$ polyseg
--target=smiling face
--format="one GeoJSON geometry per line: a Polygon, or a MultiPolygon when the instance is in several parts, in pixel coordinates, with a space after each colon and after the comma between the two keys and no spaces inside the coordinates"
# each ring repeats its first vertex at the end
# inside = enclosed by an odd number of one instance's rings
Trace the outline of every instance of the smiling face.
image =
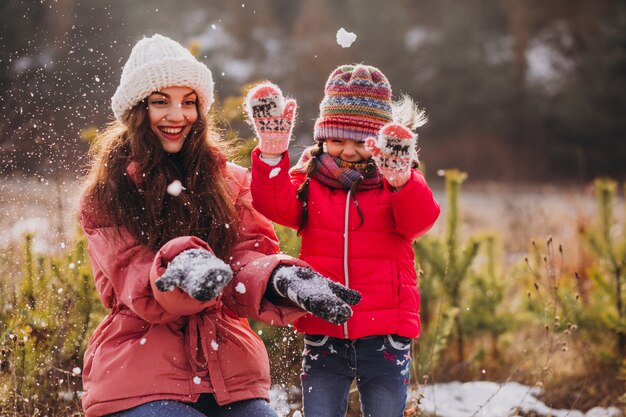
{"type": "Polygon", "coordinates": [[[151,127],[159,140],[165,152],[172,153],[176,153],[181,150],[185,139],[192,128],[198,117],[197,104],[198,99],[195,91],[187,87],[167,87],[148,96],[148,110],[151,127]]]}
{"type": "Polygon", "coordinates": [[[325,144],[326,152],[332,156],[347,162],[359,162],[366,161],[371,158],[372,154],[365,148],[364,143],[351,140],[339,139],[326,139],[325,144]]]}

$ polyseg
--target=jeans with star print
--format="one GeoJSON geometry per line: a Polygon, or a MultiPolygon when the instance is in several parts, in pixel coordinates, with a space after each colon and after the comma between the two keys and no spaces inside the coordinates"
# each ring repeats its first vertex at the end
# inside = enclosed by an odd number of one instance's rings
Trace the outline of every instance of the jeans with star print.
{"type": "Polygon", "coordinates": [[[347,410],[349,390],[354,379],[360,392],[361,410],[364,417],[403,417],[410,378],[410,339],[396,335],[372,336],[354,340],[342,339],[319,335],[305,335],[301,378],[302,388],[304,417],[345,417],[347,410]]]}

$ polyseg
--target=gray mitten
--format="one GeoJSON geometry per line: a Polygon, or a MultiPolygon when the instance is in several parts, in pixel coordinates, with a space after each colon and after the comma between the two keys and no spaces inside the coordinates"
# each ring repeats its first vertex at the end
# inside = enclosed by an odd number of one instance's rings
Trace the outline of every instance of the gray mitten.
{"type": "Polygon", "coordinates": [[[231,281],[233,275],[230,266],[225,263],[210,252],[204,249],[188,249],[177,255],[168,265],[164,274],[154,282],[156,286],[160,291],[170,291],[178,287],[195,299],[201,301],[207,301],[216,298],[227,284],[231,281]]]}
{"type": "Polygon", "coordinates": [[[361,295],[356,291],[334,282],[311,269],[295,266],[280,265],[273,271],[269,285],[270,289],[280,296],[288,299],[295,303],[304,310],[318,317],[335,324],[341,324],[348,320],[352,315],[351,305],[355,305],[361,300],[361,295]]]}

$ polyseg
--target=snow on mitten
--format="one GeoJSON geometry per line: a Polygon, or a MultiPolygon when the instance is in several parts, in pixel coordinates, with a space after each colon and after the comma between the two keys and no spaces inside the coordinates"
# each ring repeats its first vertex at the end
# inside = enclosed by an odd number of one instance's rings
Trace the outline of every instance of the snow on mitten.
{"type": "Polygon", "coordinates": [[[350,306],[358,303],[362,297],[359,293],[344,286],[328,279],[309,268],[280,265],[273,272],[268,287],[280,296],[288,299],[295,303],[304,310],[318,317],[335,324],[342,324],[352,316],[352,310],[350,306]]]}
{"type": "Polygon", "coordinates": [[[262,154],[277,155],[282,154],[287,150],[296,114],[297,103],[294,99],[285,100],[279,87],[269,82],[265,82],[256,86],[250,90],[245,99],[245,106],[248,116],[248,121],[252,126],[259,141],[259,148],[262,154]]]}
{"type": "Polygon", "coordinates": [[[164,274],[155,281],[155,284],[160,291],[170,291],[178,287],[195,299],[201,301],[207,301],[216,298],[227,284],[231,281],[233,275],[230,266],[225,263],[210,252],[204,249],[188,249],[177,255],[168,265],[164,274]]]}
{"type": "Polygon", "coordinates": [[[366,148],[372,153],[372,157],[383,175],[392,186],[396,188],[401,187],[406,184],[411,174],[411,166],[413,161],[418,161],[417,153],[415,149],[417,140],[417,136],[407,128],[397,123],[393,122],[385,125],[379,130],[377,139],[368,138],[365,143],[366,148]]]}

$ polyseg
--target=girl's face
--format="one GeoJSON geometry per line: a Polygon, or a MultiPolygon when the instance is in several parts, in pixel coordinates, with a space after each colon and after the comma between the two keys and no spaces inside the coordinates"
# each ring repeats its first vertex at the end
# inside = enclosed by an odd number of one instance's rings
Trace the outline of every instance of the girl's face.
{"type": "Polygon", "coordinates": [[[148,98],[148,110],[151,128],[158,138],[165,152],[170,153],[178,153],[182,148],[184,141],[198,117],[196,104],[198,99],[194,90],[188,87],[167,87],[151,94],[148,98]]]}
{"type": "Polygon", "coordinates": [[[347,162],[360,162],[365,161],[371,158],[372,154],[365,148],[364,143],[359,143],[352,140],[338,139],[327,139],[325,142],[326,152],[332,156],[347,162]]]}

